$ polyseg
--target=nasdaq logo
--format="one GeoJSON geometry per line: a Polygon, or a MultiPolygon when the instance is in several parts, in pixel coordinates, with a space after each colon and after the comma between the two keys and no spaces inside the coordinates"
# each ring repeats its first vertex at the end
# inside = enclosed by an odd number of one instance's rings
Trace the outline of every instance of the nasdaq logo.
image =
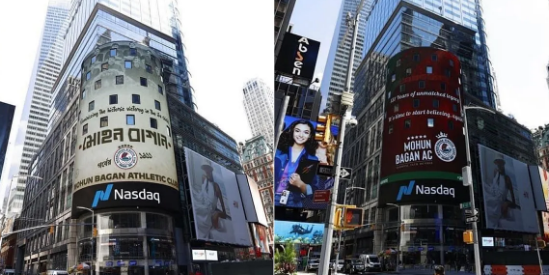
{"type": "Polygon", "coordinates": [[[415,180],[413,180],[407,185],[409,186],[401,186],[399,190],[399,192],[397,196],[396,201],[401,201],[402,197],[405,195],[411,195],[412,192],[415,184],[415,180]]]}
{"type": "Polygon", "coordinates": [[[94,208],[98,206],[99,201],[106,201],[109,199],[113,185],[114,184],[108,184],[105,190],[100,190],[95,193],[95,196],[91,207],[94,208]]]}

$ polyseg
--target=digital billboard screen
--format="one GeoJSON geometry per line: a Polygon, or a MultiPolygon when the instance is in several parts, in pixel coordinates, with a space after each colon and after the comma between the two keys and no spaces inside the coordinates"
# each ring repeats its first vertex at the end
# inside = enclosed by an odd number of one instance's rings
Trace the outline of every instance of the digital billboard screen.
{"type": "Polygon", "coordinates": [[[309,244],[322,244],[324,231],[324,224],[318,223],[305,223],[289,221],[280,221],[276,220],[274,225],[275,229],[275,243],[285,243],[292,242],[290,243],[309,244]]]}
{"type": "Polygon", "coordinates": [[[188,148],[184,148],[190,187],[191,196],[196,236],[198,240],[212,241],[223,243],[251,246],[250,230],[246,219],[235,173],[199,154],[188,148]]]}
{"type": "Polygon", "coordinates": [[[412,48],[399,53],[389,60],[386,86],[385,111],[380,176],[379,207],[391,203],[430,203],[457,204],[468,199],[467,188],[462,185],[461,170],[465,163],[465,143],[462,131],[463,123],[460,90],[460,63],[457,57],[446,51],[429,48],[412,48]]]}
{"type": "Polygon", "coordinates": [[[324,136],[322,140],[315,140],[315,136],[318,122],[289,116],[285,116],[284,129],[280,136],[275,155],[275,184],[274,188],[275,196],[275,206],[280,206],[293,208],[322,209],[326,208],[326,202],[313,202],[314,195],[316,191],[328,190],[333,187],[333,179],[325,176],[319,176],[317,172],[319,165],[325,165],[332,166],[334,163],[334,158],[337,147],[338,126],[337,122],[339,118],[335,116],[327,120],[326,124],[330,123],[329,131],[324,131],[324,136]]]}
{"type": "MultiPolygon", "coordinates": [[[[549,209],[549,174],[546,170],[541,167],[538,168],[540,176],[543,191],[543,195],[545,199],[547,209],[549,209]]],[[[542,214],[542,220],[544,235],[544,240],[549,241],[549,212],[544,211],[540,213],[542,214]]]]}
{"type": "Polygon", "coordinates": [[[484,204],[484,214],[486,222],[486,228],[492,229],[534,233],[538,231],[536,211],[529,173],[528,169],[528,165],[497,151],[479,144],[478,146],[484,204]]]}
{"type": "Polygon", "coordinates": [[[313,79],[315,68],[320,46],[320,42],[311,39],[306,37],[290,33],[286,33],[279,53],[277,59],[274,70],[281,74],[288,76],[296,77],[310,81],[313,79]]]}

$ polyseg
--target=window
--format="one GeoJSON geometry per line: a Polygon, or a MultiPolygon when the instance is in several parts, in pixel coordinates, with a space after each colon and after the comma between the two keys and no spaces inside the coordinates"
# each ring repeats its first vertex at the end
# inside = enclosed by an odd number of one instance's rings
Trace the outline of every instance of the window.
{"type": "Polygon", "coordinates": [[[117,55],[117,49],[111,49],[110,52],[110,56],[112,57],[117,55]]]}
{"type": "Polygon", "coordinates": [[[406,76],[410,76],[412,72],[412,69],[411,68],[407,68],[406,71],[406,76]]]}
{"type": "Polygon", "coordinates": [[[82,90],[81,98],[84,99],[86,96],[86,90],[84,90],[86,89],[82,90]]]}
{"type": "Polygon", "coordinates": [[[94,88],[96,90],[101,88],[101,80],[97,80],[95,83],[94,88]]]}
{"type": "Polygon", "coordinates": [[[132,56],[136,56],[137,54],[137,50],[134,48],[130,48],[130,55],[132,56]]]}
{"type": "Polygon", "coordinates": [[[142,77],[141,76],[140,81],[141,86],[143,86],[147,87],[147,79],[142,77]]]}
{"type": "Polygon", "coordinates": [[[169,126],[166,127],[167,133],[167,134],[170,138],[171,136],[171,131],[169,126]]]}
{"type": "Polygon", "coordinates": [[[454,112],[457,112],[458,110],[458,108],[456,104],[453,104],[452,108],[454,112]]]}
{"type": "Polygon", "coordinates": [[[437,99],[433,99],[433,107],[435,108],[439,108],[439,100],[437,99]]]}
{"type": "Polygon", "coordinates": [[[394,105],[394,111],[395,113],[399,111],[399,104],[398,103],[394,105]]]}
{"type": "Polygon", "coordinates": [[[94,101],[90,101],[92,102],[89,102],[89,110],[87,111],[93,111],[94,109],[94,101]]]}
{"type": "Polygon", "coordinates": [[[441,83],[440,88],[441,86],[441,90],[446,90],[446,84],[445,83],[441,83]]]}
{"type": "Polygon", "coordinates": [[[445,69],[445,74],[447,77],[451,77],[451,70],[449,69],[445,69]]]}
{"type": "Polygon", "coordinates": [[[150,65],[146,64],[146,70],[148,73],[152,73],[152,67],[150,65]]]}
{"type": "Polygon", "coordinates": [[[451,130],[455,129],[454,128],[454,124],[453,120],[449,120],[448,123],[448,128],[451,130]]]}
{"type": "Polygon", "coordinates": [[[88,132],[88,124],[87,123],[83,125],[83,130],[82,128],[83,135],[86,135],[88,132]]]}
{"type": "Polygon", "coordinates": [[[110,95],[109,98],[109,103],[110,105],[117,104],[118,104],[118,96],[116,95],[110,95]]]}
{"type": "Polygon", "coordinates": [[[434,53],[431,57],[432,61],[437,61],[438,60],[438,56],[435,54],[434,53]]]}
{"type": "Polygon", "coordinates": [[[404,124],[404,128],[408,129],[409,128],[411,127],[411,121],[410,119],[406,119],[404,124]]]}
{"type": "Polygon", "coordinates": [[[157,129],[157,120],[154,118],[150,118],[150,124],[151,128],[157,129]]]}
{"type": "Polygon", "coordinates": [[[455,92],[456,96],[459,96],[460,94],[460,89],[458,88],[456,88],[455,92]]]}
{"type": "Polygon", "coordinates": [[[400,85],[400,91],[401,93],[405,92],[405,84],[401,84],[403,85],[400,85]]]}
{"type": "Polygon", "coordinates": [[[100,127],[107,127],[108,125],[108,118],[106,115],[105,117],[101,117],[100,120],[100,127]]]}
{"type": "Polygon", "coordinates": [[[104,63],[102,63],[101,66],[101,70],[102,72],[108,70],[109,66],[110,65],[106,62],[104,63]]]}
{"type": "Polygon", "coordinates": [[[161,110],[161,106],[159,101],[155,100],[155,109],[159,110],[160,111],[161,110]]]}
{"type": "Polygon", "coordinates": [[[122,75],[118,75],[120,76],[116,76],[116,85],[120,85],[124,84],[124,76],[122,75]]]}
{"type": "Polygon", "coordinates": [[[431,128],[434,127],[434,120],[433,118],[428,118],[427,121],[428,128],[429,127],[431,128]]]}
{"type": "Polygon", "coordinates": [[[413,102],[413,106],[414,108],[418,108],[420,104],[420,100],[418,99],[414,99],[413,102]]]}
{"type": "Polygon", "coordinates": [[[86,73],[86,80],[90,80],[91,76],[91,72],[90,71],[86,73]]]}
{"type": "Polygon", "coordinates": [[[388,133],[391,134],[392,134],[393,130],[393,124],[390,124],[388,128],[388,133]]]}
{"type": "Polygon", "coordinates": [[[419,54],[414,54],[413,59],[413,60],[417,62],[418,60],[419,62],[420,56],[419,58],[419,54]]]}
{"type": "Polygon", "coordinates": [[[132,94],[132,103],[135,104],[140,104],[140,95],[136,94],[132,94]]]}
{"type": "Polygon", "coordinates": [[[135,125],[135,116],[133,115],[126,115],[126,124],[129,125],[135,125]]]}
{"type": "Polygon", "coordinates": [[[125,68],[127,69],[131,69],[132,67],[132,62],[127,60],[125,62],[125,68]]]}
{"type": "Polygon", "coordinates": [[[158,85],[158,92],[163,95],[163,89],[161,85],[158,85]]]}
{"type": "Polygon", "coordinates": [[[427,66],[426,69],[426,73],[428,74],[432,74],[433,70],[434,69],[430,66],[427,66]]]}
{"type": "Polygon", "coordinates": [[[392,74],[391,78],[391,82],[394,82],[396,79],[396,75],[394,74],[392,74]]]}
{"type": "Polygon", "coordinates": [[[425,81],[421,80],[423,81],[419,81],[419,88],[425,88],[425,81]]]}
{"type": "Polygon", "coordinates": [[[91,60],[92,65],[94,62],[95,64],[96,58],[96,56],[93,56],[91,60]]]}
{"type": "Polygon", "coordinates": [[[454,61],[453,60],[449,60],[449,64],[452,68],[454,65],[454,61]]]}
{"type": "Polygon", "coordinates": [[[399,58],[396,63],[396,67],[400,67],[401,63],[401,61],[399,58]]]}

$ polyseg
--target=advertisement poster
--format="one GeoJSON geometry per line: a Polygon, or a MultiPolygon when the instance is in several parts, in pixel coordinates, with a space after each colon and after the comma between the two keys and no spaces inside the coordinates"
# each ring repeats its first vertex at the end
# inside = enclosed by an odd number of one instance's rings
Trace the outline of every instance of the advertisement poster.
{"type": "Polygon", "coordinates": [[[309,38],[287,32],[285,35],[277,59],[275,66],[275,70],[279,73],[288,76],[298,77],[310,81],[313,77],[320,46],[320,42],[313,40],[309,38]]]}
{"type": "Polygon", "coordinates": [[[185,153],[190,187],[196,234],[196,238],[200,240],[213,241],[217,242],[251,246],[251,241],[247,221],[245,217],[235,173],[231,171],[195,152],[185,147],[185,153]]]}
{"type": "MultiPolygon", "coordinates": [[[[541,179],[543,191],[543,193],[546,203],[548,210],[549,208],[549,175],[547,171],[541,167],[539,167],[539,171],[541,179]]],[[[544,240],[549,241],[549,213],[547,212],[541,212],[542,214],[542,219],[544,234],[544,240]]]]}
{"type": "Polygon", "coordinates": [[[492,149],[479,144],[479,151],[484,203],[484,209],[486,224],[486,228],[533,233],[538,232],[536,218],[536,213],[528,168],[526,164],[492,149]]]}
{"type": "Polygon", "coordinates": [[[467,199],[457,194],[465,194],[461,179],[461,170],[466,161],[465,150],[465,142],[462,131],[463,123],[459,80],[460,66],[458,58],[449,52],[428,48],[412,48],[395,55],[388,63],[388,78],[386,84],[385,116],[383,128],[383,137],[380,173],[380,188],[378,204],[382,206],[388,203],[438,203],[443,202],[457,204],[467,199]]]}
{"type": "Polygon", "coordinates": [[[323,237],[324,231],[324,224],[316,223],[306,223],[283,221],[275,221],[275,243],[287,243],[287,242],[303,244],[322,244],[323,237]]]}
{"type": "Polygon", "coordinates": [[[267,228],[266,227],[259,224],[252,224],[252,228],[254,236],[254,242],[255,248],[259,249],[263,254],[269,254],[270,252],[268,242],[267,232],[267,228]]]}
{"type": "Polygon", "coordinates": [[[295,208],[318,209],[326,208],[326,203],[314,203],[313,200],[314,193],[319,190],[327,190],[333,188],[333,179],[318,175],[317,172],[319,165],[333,165],[335,153],[337,149],[337,141],[338,129],[335,118],[328,121],[331,127],[325,127],[324,135],[324,139],[319,141],[315,140],[315,136],[318,122],[287,116],[286,115],[284,123],[284,129],[281,134],[275,155],[275,184],[274,188],[275,194],[275,205],[295,208]]]}

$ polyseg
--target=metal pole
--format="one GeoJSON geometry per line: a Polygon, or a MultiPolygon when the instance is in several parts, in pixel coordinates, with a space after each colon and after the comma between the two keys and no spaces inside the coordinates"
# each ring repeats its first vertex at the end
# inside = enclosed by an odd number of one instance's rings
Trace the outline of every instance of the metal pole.
{"type": "MultiPolygon", "coordinates": [[[[353,61],[355,52],[355,48],[358,32],[360,13],[357,13],[353,23],[354,28],[352,41],[350,51],[347,71],[345,92],[343,92],[341,99],[341,106],[343,113],[340,123],[340,126],[338,138],[338,147],[335,158],[336,162],[333,168],[334,178],[334,184],[329,208],[326,217],[325,230],[323,244],[321,251],[321,256],[318,275],[328,275],[329,262],[331,254],[334,226],[332,219],[332,215],[335,211],[336,207],[340,175],[340,171],[342,159],[345,130],[347,122],[350,117],[352,108],[352,96],[349,101],[349,95],[352,95],[351,90],[351,81],[353,70],[353,61]]],[[[337,262],[336,264],[336,274],[337,272],[337,262]]]]}
{"type": "Polygon", "coordinates": [[[92,256],[91,261],[92,265],[91,270],[91,275],[94,275],[95,267],[94,263],[94,259],[96,255],[95,248],[95,218],[94,212],[95,211],[91,210],[92,214],[92,256]]]}
{"type": "MultiPolygon", "coordinates": [[[[343,232],[343,230],[342,229],[340,233],[339,231],[338,243],[338,247],[336,253],[335,265],[335,269],[336,273],[337,273],[339,258],[341,251],[341,244],[343,232]]],[[[344,191],[344,196],[343,205],[346,205],[347,192],[348,188],[347,187],[344,191]]],[[[344,213],[341,213],[340,216],[340,225],[342,225],[344,221],[344,213]]]]}
{"type": "Polygon", "coordinates": [[[281,109],[279,113],[279,117],[277,126],[275,134],[275,141],[273,150],[276,151],[280,135],[280,134],[283,130],[285,117],[290,98],[290,96],[286,95],[283,102],[281,109]]]}
{"type": "MultiPolygon", "coordinates": [[[[481,275],[480,251],[478,237],[478,232],[477,221],[473,221],[472,224],[473,241],[474,251],[475,273],[477,275],[481,275]]],[[[465,105],[463,114],[464,120],[464,131],[466,147],[467,166],[471,167],[471,160],[469,138],[468,130],[467,113],[468,107],[465,105]]],[[[469,191],[471,207],[473,211],[476,209],[475,203],[474,188],[472,182],[469,185],[469,191]]]]}
{"type": "Polygon", "coordinates": [[[399,272],[400,259],[401,255],[401,231],[402,221],[400,205],[397,205],[398,224],[397,231],[397,252],[396,250],[397,255],[396,263],[395,272],[399,272]]]}
{"type": "MultiPolygon", "coordinates": [[[[543,275],[544,275],[543,266],[543,262],[540,254],[540,250],[537,238],[540,237],[541,239],[542,234],[540,231],[537,237],[535,241],[538,260],[540,268],[540,274],[543,275]]],[[[536,214],[536,218],[538,226],[538,230],[542,231],[542,228],[539,221],[539,218],[536,214]]],[[[543,215],[542,213],[539,214],[543,215]]]]}

